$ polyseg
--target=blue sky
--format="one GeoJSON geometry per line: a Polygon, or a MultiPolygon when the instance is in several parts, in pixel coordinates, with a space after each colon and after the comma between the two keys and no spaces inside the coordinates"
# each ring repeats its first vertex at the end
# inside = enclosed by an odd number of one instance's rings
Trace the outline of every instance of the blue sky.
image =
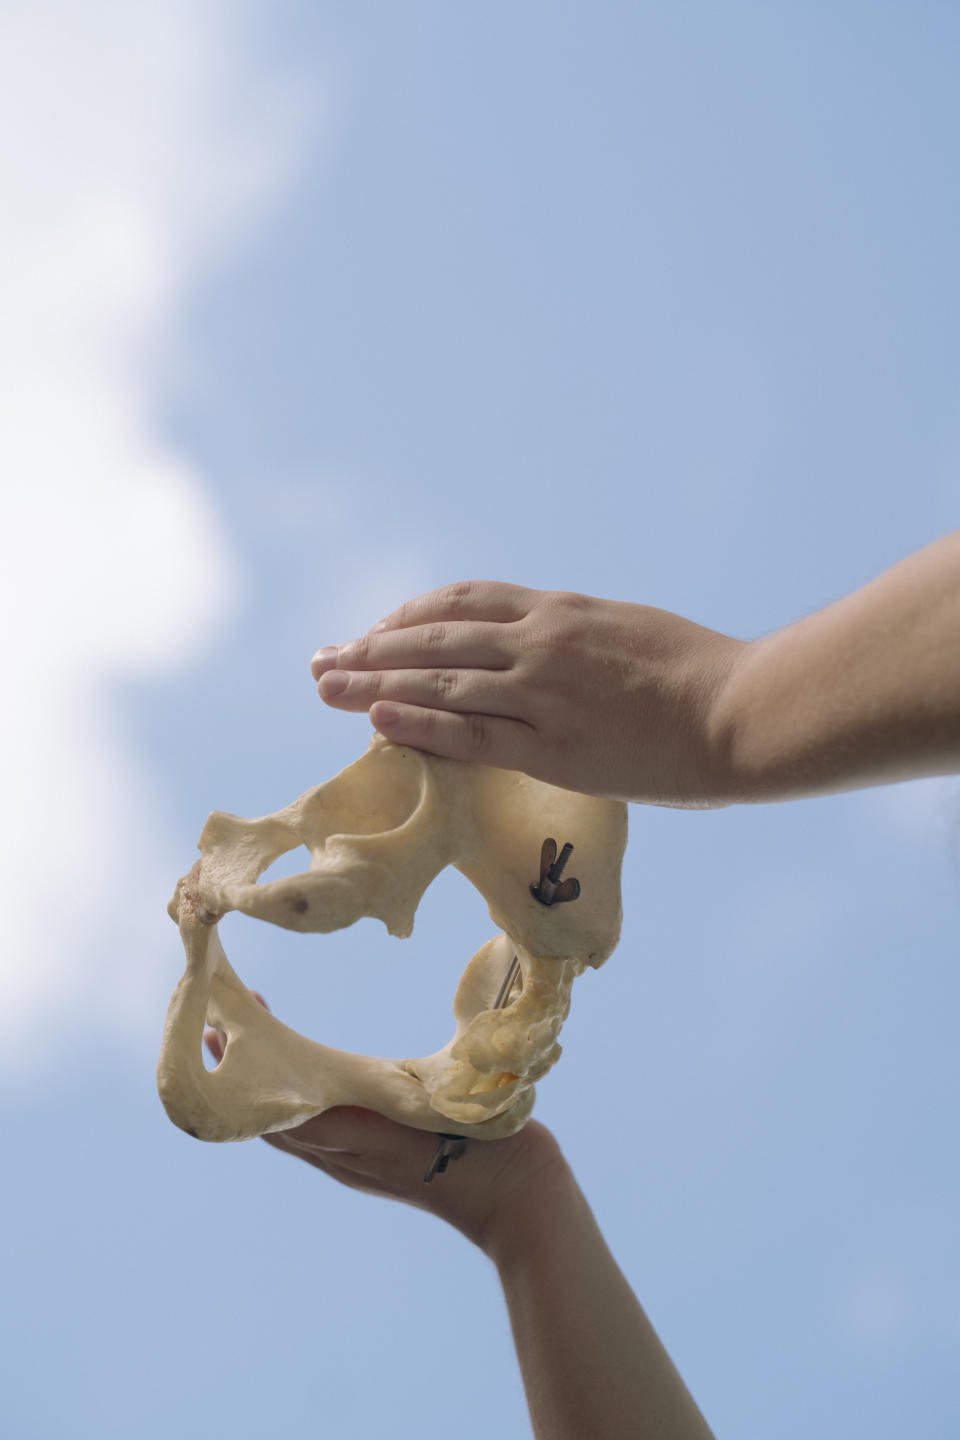
{"type": "MultiPolygon", "coordinates": [[[[810,613],[960,522],[957,14],[940,4],[439,5],[49,4],[8,6],[0,25],[3,188],[0,367],[10,405],[0,442],[10,692],[4,735],[9,919],[0,971],[0,1067],[6,1162],[0,1427],[16,1439],[286,1433],[419,1436],[434,1416],[466,1439],[527,1433],[523,1401],[494,1272],[455,1234],[420,1214],[348,1193],[261,1145],[199,1146],[168,1124],[152,1079],[166,999],[181,970],[180,945],[163,909],[210,809],[265,814],[352,761],[368,742],[366,720],[323,710],[307,673],[315,648],[349,638],[408,596],[457,578],[496,578],[653,603],[748,639],[810,613]]],[[[696,814],[634,808],[624,879],[624,939],[605,969],[578,982],[560,1064],[541,1085],[536,1113],[558,1133],[620,1261],[716,1431],[748,1439],[951,1434],[960,1333],[956,1028],[960,918],[960,782],[947,779],[793,804],[696,814]]],[[[411,940],[393,941],[372,921],[314,942],[233,918],[222,927],[233,963],[286,1020],[327,1043],[376,1054],[424,1054],[446,1042],[459,970],[493,930],[480,898],[448,874],[426,896],[411,940]]]]}

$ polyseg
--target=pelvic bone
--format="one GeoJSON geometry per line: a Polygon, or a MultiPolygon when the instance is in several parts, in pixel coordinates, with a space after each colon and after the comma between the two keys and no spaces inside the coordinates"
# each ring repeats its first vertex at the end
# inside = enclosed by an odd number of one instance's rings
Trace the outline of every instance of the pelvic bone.
{"type": "Polygon", "coordinates": [[[561,1051],[556,1038],[569,1010],[572,982],[586,966],[600,966],[616,946],[620,927],[620,869],[626,838],[626,806],[562,790],[519,774],[399,748],[376,736],[361,760],[274,814],[251,821],[217,811],[209,817],[198,842],[202,857],[178,884],[168,912],[179,925],[188,963],[170,1003],[158,1067],[158,1089],[170,1119],[190,1134],[209,1141],[239,1140],[289,1128],[335,1105],[361,1105],[418,1128],[492,1139],[520,1130],[534,1105],[534,1083],[553,1066],[561,1051]],[[264,1009],[228,964],[216,924],[231,909],[301,932],[332,932],[368,915],[380,918],[393,936],[410,935],[418,902],[435,876],[448,864],[454,864],[486,898],[494,924],[503,929],[470,960],[453,1000],[457,1031],[445,1048],[422,1059],[384,1059],[341,1052],[305,1038],[264,1009]],[[547,908],[531,894],[544,838],[575,845],[569,870],[580,880],[580,898],[547,908]],[[309,870],[259,885],[256,880],[280,855],[302,844],[311,852],[309,870]],[[225,1055],[216,1070],[205,1070],[201,1050],[205,1022],[226,1034],[225,1055]],[[522,984],[504,1009],[491,1008],[514,955],[519,957],[522,984]]]}

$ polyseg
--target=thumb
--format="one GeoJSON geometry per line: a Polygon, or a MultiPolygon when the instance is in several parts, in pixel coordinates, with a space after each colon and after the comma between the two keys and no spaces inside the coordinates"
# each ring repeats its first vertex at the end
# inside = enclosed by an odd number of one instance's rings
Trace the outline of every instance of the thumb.
{"type": "Polygon", "coordinates": [[[318,1151],[346,1153],[356,1156],[367,1154],[383,1156],[406,1150],[412,1140],[416,1141],[424,1132],[415,1131],[376,1112],[355,1106],[336,1106],[281,1134],[295,1141],[297,1145],[318,1151]]]}

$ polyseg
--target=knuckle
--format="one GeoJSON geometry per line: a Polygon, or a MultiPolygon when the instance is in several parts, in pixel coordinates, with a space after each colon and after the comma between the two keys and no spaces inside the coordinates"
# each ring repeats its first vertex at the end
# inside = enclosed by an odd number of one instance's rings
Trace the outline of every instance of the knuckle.
{"type": "Polygon", "coordinates": [[[573,592],[557,591],[546,596],[544,605],[534,614],[534,628],[540,644],[562,653],[575,649],[587,639],[588,619],[584,604],[585,597],[573,592]]]}
{"type": "Polygon", "coordinates": [[[473,596],[475,587],[473,582],[455,582],[443,588],[442,594],[443,602],[445,606],[455,612],[463,609],[473,596]]]}
{"type": "Polygon", "coordinates": [[[442,648],[447,638],[448,631],[443,622],[434,622],[424,626],[422,634],[422,645],[425,650],[437,650],[442,648]]]}
{"type": "Polygon", "coordinates": [[[419,718],[420,729],[423,737],[428,740],[432,739],[436,734],[438,727],[438,715],[436,711],[430,710],[425,710],[419,718]]]}
{"type": "Polygon", "coordinates": [[[433,673],[433,686],[435,699],[442,701],[449,701],[455,696],[458,686],[458,676],[456,671],[452,669],[439,669],[433,673]]]}
{"type": "Polygon", "coordinates": [[[563,591],[549,592],[545,598],[548,605],[564,616],[576,615],[581,611],[583,597],[575,592],[563,591]]]}
{"type": "Polygon", "coordinates": [[[340,661],[346,661],[340,668],[363,668],[367,663],[370,652],[370,642],[368,636],[363,636],[351,642],[345,649],[340,661]]]}
{"type": "Polygon", "coordinates": [[[471,715],[468,719],[468,747],[471,754],[479,756],[483,754],[488,750],[490,742],[489,726],[485,717],[480,715],[471,715]]]}

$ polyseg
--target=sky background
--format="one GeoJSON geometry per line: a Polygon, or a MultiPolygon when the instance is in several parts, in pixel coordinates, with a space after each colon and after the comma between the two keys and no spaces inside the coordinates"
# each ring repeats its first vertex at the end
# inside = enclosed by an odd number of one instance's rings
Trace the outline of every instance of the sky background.
{"type": "MultiPolygon", "coordinates": [[[[0,477],[0,586],[7,622],[2,740],[7,898],[0,982],[4,1221],[0,1241],[0,1430],[12,1440],[295,1435],[419,1437],[436,1426],[468,1440],[530,1433],[497,1279],[484,1258],[430,1216],[353,1194],[263,1145],[202,1146],[168,1123],[153,1082],[163,1016],[183,955],[164,908],[210,809],[263,815],[337,772],[366,748],[368,722],[323,708],[307,671],[315,648],[350,638],[406,598],[454,579],[486,578],[652,603],[747,639],[809,614],[960,523],[959,12],[941,3],[335,4],[9,0],[0,13],[0,477]]],[[[615,1253],[718,1436],[794,1440],[955,1434],[960,1311],[957,1015],[960,1004],[960,782],[949,778],[806,802],[698,814],[633,807],[620,950],[577,984],[561,1062],[540,1087],[536,1114],[557,1132],[615,1253]]],[[[233,916],[221,928],[234,965],[285,1020],[326,1043],[374,1054],[425,1055],[449,1038],[456,978],[492,928],[480,897],[454,872],[427,892],[411,940],[395,941],[370,919],[335,937],[297,937],[233,916]]]]}

